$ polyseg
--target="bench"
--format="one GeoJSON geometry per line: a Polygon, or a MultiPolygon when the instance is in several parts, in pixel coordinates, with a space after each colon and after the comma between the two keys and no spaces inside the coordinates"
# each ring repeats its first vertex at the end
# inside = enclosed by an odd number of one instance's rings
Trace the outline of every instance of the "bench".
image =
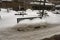
{"type": "Polygon", "coordinates": [[[24,18],[17,18],[17,23],[18,23],[22,20],[26,19],[30,19],[31,20],[35,18],[40,18],[41,19],[43,17],[28,17],[24,18]]]}

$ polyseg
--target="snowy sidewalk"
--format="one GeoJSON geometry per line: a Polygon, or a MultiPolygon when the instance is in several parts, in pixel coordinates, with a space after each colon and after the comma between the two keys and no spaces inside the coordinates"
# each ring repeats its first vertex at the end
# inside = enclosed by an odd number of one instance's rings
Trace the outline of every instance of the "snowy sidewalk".
{"type": "Polygon", "coordinates": [[[8,30],[10,29],[3,30],[5,31],[0,31],[0,40],[39,40],[44,38],[47,37],[47,38],[52,36],[56,34],[60,34],[60,26],[53,27],[53,25],[51,28],[47,28],[38,30],[26,32],[23,32],[13,31],[13,29],[8,30]],[[7,31],[6,32],[6,30],[7,30],[7,31]]]}

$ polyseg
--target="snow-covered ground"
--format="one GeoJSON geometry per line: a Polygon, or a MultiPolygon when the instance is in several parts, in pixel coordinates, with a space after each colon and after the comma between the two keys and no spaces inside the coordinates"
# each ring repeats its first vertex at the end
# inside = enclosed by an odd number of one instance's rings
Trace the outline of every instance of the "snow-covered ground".
{"type": "Polygon", "coordinates": [[[60,15],[60,10],[56,10],[51,12],[56,13],[58,12],[60,15]]]}
{"type": "MultiPolygon", "coordinates": [[[[6,9],[3,9],[2,11],[0,11],[0,16],[2,17],[0,18],[0,29],[4,29],[3,31],[2,30],[0,30],[0,40],[39,40],[44,38],[51,37],[52,35],[55,35],[55,34],[60,34],[60,25],[59,26],[55,26],[53,25],[53,26],[51,26],[51,28],[45,28],[41,30],[40,28],[39,30],[35,30],[35,31],[29,31],[29,32],[19,32],[15,30],[13,28],[11,29],[7,27],[18,27],[18,26],[26,26],[26,25],[30,25],[31,23],[32,25],[36,26],[36,25],[40,25],[40,24],[42,25],[47,23],[50,23],[50,24],[60,24],[60,15],[59,14],[53,14],[53,12],[50,12],[50,11],[46,11],[48,13],[49,16],[46,17],[43,17],[43,19],[40,19],[40,18],[36,18],[32,20],[29,20],[29,19],[23,20],[19,22],[18,25],[16,25],[17,24],[17,19],[15,18],[20,17],[20,18],[24,16],[15,16],[14,14],[18,13],[19,12],[13,11],[11,10],[9,13],[8,12],[6,12],[6,9]],[[5,30],[4,28],[8,28],[8,29],[5,30]],[[15,24],[16,26],[14,26],[15,24]],[[23,24],[21,25],[21,24],[23,24]],[[25,25],[26,24],[26,25],[25,25]],[[53,26],[54,26],[54,27],[53,26]]],[[[38,12],[38,11],[34,10],[34,12],[33,11],[32,12],[29,11],[29,12],[28,11],[26,13],[28,13],[30,16],[29,17],[31,17],[31,15],[33,16],[34,13],[38,12]],[[31,14],[31,15],[30,15],[31,14]]],[[[26,14],[25,17],[28,17],[26,14]]],[[[37,15],[34,15],[34,16],[37,16],[37,15]]]]}
{"type": "Polygon", "coordinates": [[[59,24],[60,23],[59,19],[60,20],[59,16],[60,18],[60,14],[54,14],[53,12],[47,11],[47,12],[49,16],[49,17],[46,18],[46,21],[52,24],[52,23],[55,24],[59,24]]]}
{"type": "Polygon", "coordinates": [[[0,27],[4,27],[2,28],[15,25],[17,23],[15,15],[13,15],[17,12],[11,10],[9,13],[5,11],[8,11],[6,9],[2,9],[0,12],[0,17],[1,15],[0,22],[0,27]]]}
{"type": "MultiPolygon", "coordinates": [[[[6,9],[2,9],[2,11],[0,11],[0,17],[1,15],[0,23],[0,27],[4,27],[4,28],[9,26],[9,27],[13,26],[17,24],[17,19],[18,17],[22,18],[23,16],[16,16],[15,14],[19,13],[17,12],[12,10],[11,9],[9,13],[5,11],[8,11],[6,9]]],[[[47,22],[48,23],[55,24],[59,24],[60,22],[60,17],[59,19],[60,15],[56,14],[53,14],[53,12],[47,11],[45,12],[47,12],[49,16],[42,19],[39,18],[36,18],[32,20],[27,19],[20,22],[20,23],[31,24],[35,24],[39,23],[37,24],[41,23],[39,24],[47,22]]],[[[36,16],[37,17],[39,15],[36,13],[40,12],[36,10],[31,11],[33,10],[26,10],[27,15],[24,16],[25,17],[35,17],[36,16]]]]}

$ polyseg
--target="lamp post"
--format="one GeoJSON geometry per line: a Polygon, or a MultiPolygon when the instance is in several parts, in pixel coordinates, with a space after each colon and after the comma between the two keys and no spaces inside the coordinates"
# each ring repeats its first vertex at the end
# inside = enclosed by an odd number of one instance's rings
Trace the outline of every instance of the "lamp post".
{"type": "Polygon", "coordinates": [[[42,14],[41,12],[42,16],[42,18],[44,14],[45,4],[46,0],[44,0],[43,5],[42,14]]]}
{"type": "Polygon", "coordinates": [[[0,10],[1,12],[2,1],[3,0],[0,0],[0,10]]]}
{"type": "MultiPolygon", "coordinates": [[[[46,0],[39,0],[40,2],[40,6],[41,4],[43,6],[42,11],[43,12],[39,12],[42,14],[38,15],[42,18],[44,14],[45,6],[46,0]],[[42,3],[43,3],[44,4],[42,4],[42,3]]],[[[40,11],[40,10],[39,9],[39,11],[40,11]]]]}

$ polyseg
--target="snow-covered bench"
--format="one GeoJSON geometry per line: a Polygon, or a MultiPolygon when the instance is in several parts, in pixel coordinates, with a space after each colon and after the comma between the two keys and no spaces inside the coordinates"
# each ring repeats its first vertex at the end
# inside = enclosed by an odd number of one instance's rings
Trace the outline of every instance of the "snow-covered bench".
{"type": "Polygon", "coordinates": [[[17,18],[17,23],[18,23],[22,20],[26,19],[30,19],[31,20],[35,18],[43,18],[41,17],[27,17],[25,18],[17,18]]]}

